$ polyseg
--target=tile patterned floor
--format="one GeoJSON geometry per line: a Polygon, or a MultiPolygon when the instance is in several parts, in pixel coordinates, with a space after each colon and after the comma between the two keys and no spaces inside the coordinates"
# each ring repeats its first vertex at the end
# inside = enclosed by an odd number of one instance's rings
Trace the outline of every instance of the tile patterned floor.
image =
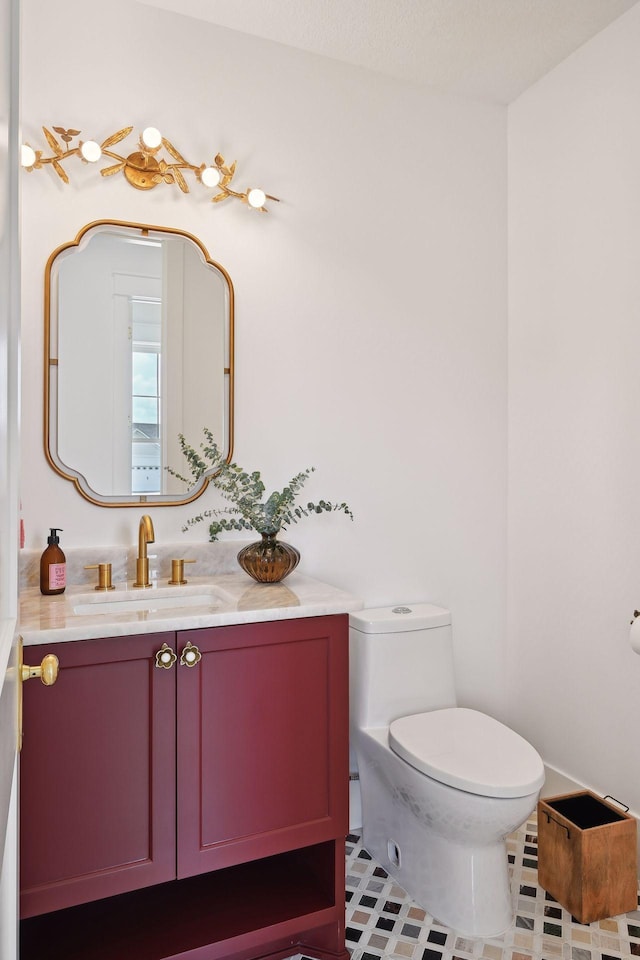
{"type": "Polygon", "coordinates": [[[379,960],[384,957],[402,960],[629,960],[640,955],[640,911],[587,925],[580,924],[537,884],[537,827],[535,818],[528,821],[508,842],[512,889],[518,892],[515,926],[502,937],[478,941],[460,936],[424,912],[371,858],[355,834],[349,836],[347,843],[347,945],[354,960],[379,960]]]}

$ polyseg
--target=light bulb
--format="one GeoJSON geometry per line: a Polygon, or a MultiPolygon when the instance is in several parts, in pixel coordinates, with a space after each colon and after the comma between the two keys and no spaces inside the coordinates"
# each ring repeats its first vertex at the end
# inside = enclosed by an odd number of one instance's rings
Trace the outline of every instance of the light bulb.
{"type": "Polygon", "coordinates": [[[99,160],[102,154],[101,148],[97,142],[91,140],[83,143],[81,149],[81,153],[84,159],[89,162],[95,162],[99,160]]]}
{"type": "Polygon", "coordinates": [[[21,144],[21,157],[20,161],[22,166],[26,168],[32,167],[36,161],[36,153],[28,144],[21,144]]]}
{"type": "Polygon", "coordinates": [[[221,179],[220,171],[215,167],[210,166],[203,169],[201,175],[201,181],[205,186],[213,188],[219,184],[221,179]]]}
{"type": "Polygon", "coordinates": [[[149,149],[156,149],[162,144],[162,136],[159,130],[154,127],[146,127],[142,134],[142,141],[149,149]]]}
{"type": "Polygon", "coordinates": [[[255,208],[261,208],[264,204],[266,200],[266,195],[263,190],[257,188],[253,188],[248,191],[247,198],[249,205],[255,208]]]}

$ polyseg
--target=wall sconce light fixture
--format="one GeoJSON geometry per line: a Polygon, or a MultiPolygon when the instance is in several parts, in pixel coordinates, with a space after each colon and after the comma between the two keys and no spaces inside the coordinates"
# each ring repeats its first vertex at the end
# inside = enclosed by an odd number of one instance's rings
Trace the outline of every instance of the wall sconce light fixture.
{"type": "Polygon", "coordinates": [[[211,164],[192,165],[155,127],[147,127],[142,131],[135,151],[123,157],[112,149],[132,132],[133,126],[123,128],[99,143],[94,140],[79,140],[81,131],[54,126],[55,135],[44,126],[42,130],[52,155],[45,156],[43,150],[34,150],[27,142],[21,145],[21,165],[29,172],[50,164],[62,181],[69,184],[69,178],[63,164],[69,157],[78,156],[83,163],[95,163],[104,157],[117,161],[99,171],[102,176],[107,177],[122,172],[129,184],[138,190],[149,190],[161,183],[174,184],[184,193],[190,193],[183,171],[192,173],[206,188],[218,190],[211,199],[214,204],[233,197],[261,212],[267,212],[266,200],[279,201],[276,197],[266,194],[262,189],[254,187],[239,193],[230,186],[237,164],[227,165],[222,154],[217,154],[211,164]],[[168,156],[168,160],[159,155],[163,148],[168,156]]]}

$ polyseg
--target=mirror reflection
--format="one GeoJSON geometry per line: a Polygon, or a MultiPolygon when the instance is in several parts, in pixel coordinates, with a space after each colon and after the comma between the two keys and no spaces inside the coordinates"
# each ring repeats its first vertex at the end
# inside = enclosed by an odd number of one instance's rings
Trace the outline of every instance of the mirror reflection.
{"type": "Polygon", "coordinates": [[[188,502],[201,494],[207,481],[188,491],[165,467],[182,464],[177,435],[198,436],[209,424],[229,459],[232,451],[233,325],[233,288],[226,270],[212,261],[197,238],[176,230],[103,221],[86,226],[74,241],[56,250],[47,263],[45,309],[45,446],[50,464],[91,501],[103,505],[167,504],[188,502]]]}

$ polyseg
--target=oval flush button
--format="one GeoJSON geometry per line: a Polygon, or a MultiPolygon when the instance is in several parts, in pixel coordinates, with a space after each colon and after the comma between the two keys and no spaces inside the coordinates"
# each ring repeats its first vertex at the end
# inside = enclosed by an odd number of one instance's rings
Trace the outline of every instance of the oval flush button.
{"type": "Polygon", "coordinates": [[[407,614],[412,613],[411,608],[404,606],[399,606],[392,609],[392,613],[397,614],[407,614]]]}

